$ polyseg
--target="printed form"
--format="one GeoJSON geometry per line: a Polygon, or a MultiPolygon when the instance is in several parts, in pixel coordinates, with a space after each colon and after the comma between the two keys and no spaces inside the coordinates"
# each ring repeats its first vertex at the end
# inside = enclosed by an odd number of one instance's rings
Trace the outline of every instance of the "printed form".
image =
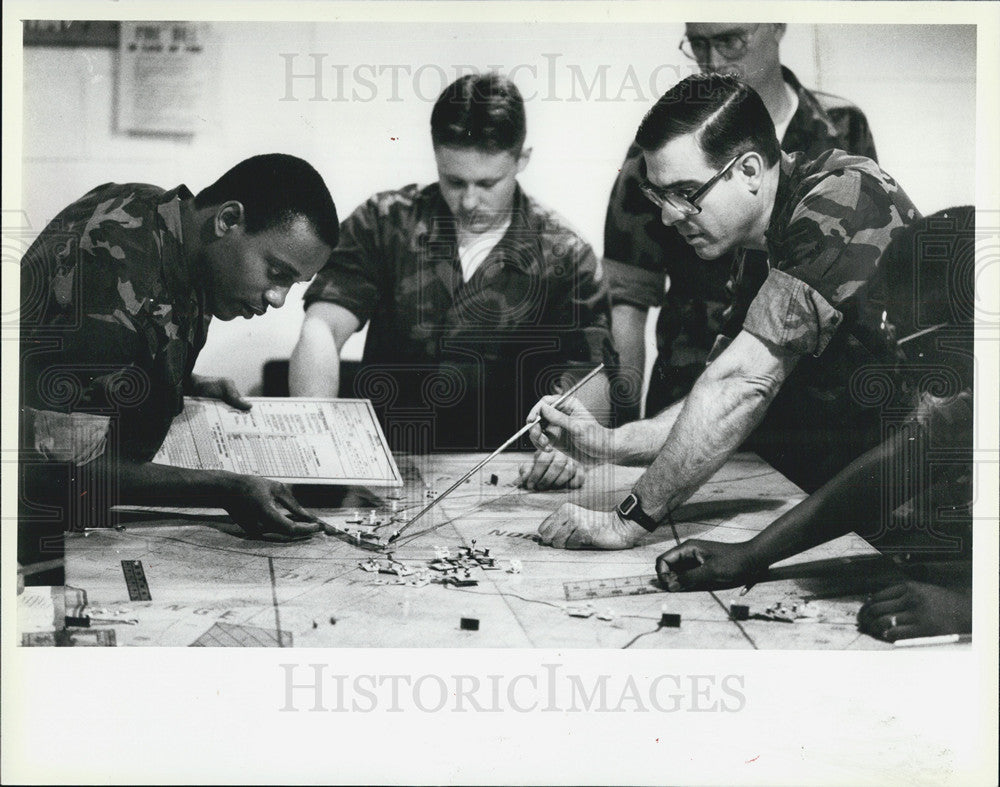
{"type": "Polygon", "coordinates": [[[237,410],[216,399],[186,397],[184,410],[173,422],[162,446],[153,461],[158,463],[196,469],[216,469],[271,478],[288,483],[311,484],[402,486],[402,479],[370,402],[362,399],[248,397],[253,406],[249,411],[237,410]]]}

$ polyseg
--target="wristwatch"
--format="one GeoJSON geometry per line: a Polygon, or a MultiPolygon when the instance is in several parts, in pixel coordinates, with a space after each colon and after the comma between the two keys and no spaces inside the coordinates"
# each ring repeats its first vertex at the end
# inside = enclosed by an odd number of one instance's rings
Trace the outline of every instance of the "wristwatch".
{"type": "Polygon", "coordinates": [[[651,533],[658,527],[658,522],[643,511],[641,501],[636,493],[632,491],[619,503],[616,509],[618,514],[623,518],[633,521],[640,525],[642,528],[651,533]]]}

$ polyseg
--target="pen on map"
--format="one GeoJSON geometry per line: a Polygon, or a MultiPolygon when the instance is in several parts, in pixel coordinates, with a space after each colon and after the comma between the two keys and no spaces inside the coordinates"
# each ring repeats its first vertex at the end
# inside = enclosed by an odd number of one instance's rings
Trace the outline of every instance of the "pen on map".
{"type": "MultiPolygon", "coordinates": [[[[461,477],[449,488],[429,502],[406,523],[395,532],[393,539],[424,515],[429,510],[458,488],[476,472],[504,451],[543,419],[539,416],[526,424],[488,456],[479,462],[461,477]]],[[[604,369],[606,364],[601,363],[578,381],[568,390],[563,393],[551,404],[556,407],[564,402],[604,369]]]]}

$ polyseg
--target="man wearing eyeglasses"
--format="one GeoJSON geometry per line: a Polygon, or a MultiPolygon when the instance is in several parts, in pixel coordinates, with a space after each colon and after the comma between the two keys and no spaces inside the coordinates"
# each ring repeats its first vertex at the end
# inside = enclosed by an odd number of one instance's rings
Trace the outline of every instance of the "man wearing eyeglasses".
{"type": "Polygon", "coordinates": [[[654,529],[720,468],[743,443],[808,492],[812,492],[881,438],[883,407],[903,406],[909,393],[899,377],[898,351],[887,312],[898,297],[873,298],[868,284],[891,241],[920,216],[904,191],[871,160],[833,149],[815,158],[780,152],[773,122],[761,98],[735,76],[711,74],[689,77],[667,92],[647,114],[636,135],[648,173],[642,191],[658,209],[662,223],[675,229],[701,260],[710,261],[736,251],[733,307],[703,371],[685,399],[650,419],[607,430],[590,417],[583,405],[570,399],[556,410],[553,396],[542,399],[528,417],[545,419],[531,430],[532,441],[543,450],[554,446],[588,463],[650,465],[629,494],[613,512],[592,511],[567,503],[538,528],[544,542],[557,547],[629,548],[654,529]]]}
{"type": "MultiPolygon", "coordinates": [[[[619,409],[619,422],[638,416],[641,381],[645,363],[645,323],[649,307],[662,306],[656,329],[658,355],[653,365],[646,402],[647,417],[685,395],[704,366],[707,353],[720,329],[730,297],[726,289],[733,257],[727,255],[709,264],[697,264],[692,251],[674,229],[662,225],[657,210],[642,195],[639,188],[645,170],[641,149],[632,145],[613,188],[606,217],[603,266],[613,301],[613,332],[624,370],[628,369],[632,384],[617,387],[628,394],[619,409]]],[[[759,94],[775,126],[783,151],[803,151],[812,158],[833,147],[877,160],[873,140],[865,115],[855,106],[838,97],[805,89],[792,72],[780,63],[779,45],[786,29],[784,24],[689,23],[679,48],[705,72],[735,73],[759,94]]]]}

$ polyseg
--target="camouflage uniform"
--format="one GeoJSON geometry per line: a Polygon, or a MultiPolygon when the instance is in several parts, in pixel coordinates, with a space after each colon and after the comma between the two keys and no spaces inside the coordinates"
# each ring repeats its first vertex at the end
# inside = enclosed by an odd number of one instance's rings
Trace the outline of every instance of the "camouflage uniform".
{"type": "Polygon", "coordinates": [[[333,302],[351,311],[363,323],[370,321],[362,365],[352,391],[341,389],[341,395],[371,398],[395,446],[412,450],[492,449],[521,426],[530,406],[568,370],[588,370],[600,362],[614,363],[606,290],[597,281],[597,261],[590,247],[555,215],[517,189],[509,229],[468,280],[464,282],[457,247],[456,225],[436,183],[421,189],[414,185],[373,196],[342,223],[340,242],[327,267],[320,272],[304,296],[306,307],[317,301],[333,302]]]}
{"type": "MultiPolygon", "coordinates": [[[[612,191],[606,218],[603,263],[613,304],[626,303],[645,308],[662,306],[656,330],[658,355],[652,371],[646,407],[648,417],[685,395],[704,366],[706,356],[721,328],[722,314],[732,295],[727,289],[732,254],[716,260],[701,260],[675,229],[663,226],[659,210],[645,198],[638,187],[646,172],[641,150],[634,144],[629,150],[612,191]],[[669,277],[669,289],[664,295],[664,287],[669,277]]],[[[834,147],[876,160],[875,146],[864,114],[855,106],[838,97],[805,89],[790,70],[782,68],[785,81],[798,96],[798,106],[781,141],[783,151],[804,151],[810,159],[834,147]]]]}
{"type": "Polygon", "coordinates": [[[709,360],[715,357],[741,329],[801,359],[746,445],[803,488],[812,492],[862,452],[879,442],[885,408],[905,404],[900,354],[885,314],[884,293],[872,298],[870,283],[889,244],[920,216],[915,207],[895,181],[870,160],[833,149],[810,161],[803,153],[783,154],[774,206],[766,233],[767,259],[737,251],[733,277],[734,299],[709,360]],[[895,393],[885,402],[869,389],[884,379],[895,393]]]}
{"type": "MultiPolygon", "coordinates": [[[[146,184],[104,184],[64,209],[40,234],[21,261],[21,436],[23,483],[32,488],[37,468],[58,465],[66,467],[70,486],[90,461],[106,453],[137,461],[149,461],[158,449],[173,418],[182,410],[184,388],[206,336],[210,316],[206,312],[202,288],[184,255],[179,204],[192,195],[184,185],[168,191],[146,184]]],[[[69,512],[70,525],[79,525],[87,513],[69,512]]]]}

